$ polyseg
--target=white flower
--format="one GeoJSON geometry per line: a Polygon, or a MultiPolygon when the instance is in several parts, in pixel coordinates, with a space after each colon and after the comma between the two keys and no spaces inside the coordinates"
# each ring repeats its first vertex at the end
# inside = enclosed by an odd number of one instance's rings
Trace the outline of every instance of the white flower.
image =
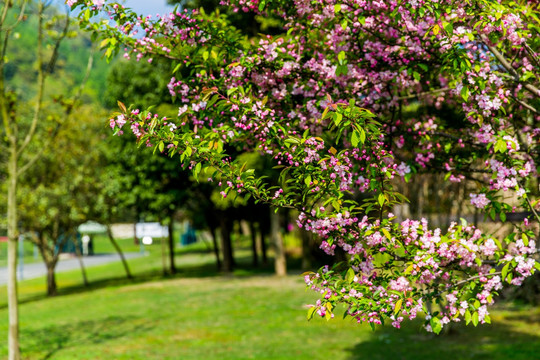
{"type": "Polygon", "coordinates": [[[186,105],[185,105],[179,108],[178,116],[180,117],[183,114],[188,110],[188,106],[186,105]]]}

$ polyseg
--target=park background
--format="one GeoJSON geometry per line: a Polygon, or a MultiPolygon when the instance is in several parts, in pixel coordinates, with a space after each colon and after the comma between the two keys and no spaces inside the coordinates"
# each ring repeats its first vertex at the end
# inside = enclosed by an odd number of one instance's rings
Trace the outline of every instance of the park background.
{"type": "MultiPolygon", "coordinates": [[[[476,327],[454,326],[440,336],[425,333],[420,322],[408,323],[400,331],[386,326],[372,331],[368,326],[337,318],[327,322],[323,319],[306,320],[307,305],[317,300],[318,295],[306,290],[301,273],[330,261],[317,247],[316,241],[294,226],[294,213],[279,213],[277,233],[271,234],[271,210],[245,202],[224,201],[209,184],[199,184],[185,172],[180,172],[174,160],[153,156],[151,151],[137,148],[132,139],[113,138],[107,126],[108,115],[116,106],[117,100],[143,107],[157,103],[162,110],[174,108],[167,90],[167,63],[125,61],[120,56],[107,65],[86,34],[78,34],[62,48],[58,69],[47,87],[50,96],[49,133],[54,126],[56,103],[53,96],[59,92],[67,96],[81,81],[90,56],[95,60],[77,112],[56,132],[53,146],[42,137],[35,146],[47,146],[42,158],[22,183],[21,228],[48,234],[49,254],[56,254],[66,238],[79,239],[81,233],[66,234],[92,219],[107,226],[122,223],[132,227],[141,222],[161,222],[170,232],[170,237],[155,238],[152,245],[142,247],[138,238],[107,233],[107,228],[92,235],[94,254],[117,254],[119,246],[123,254],[137,254],[127,259],[129,274],[121,261],[56,273],[54,289],[46,276],[20,281],[22,351],[28,359],[325,359],[420,359],[438,357],[442,359],[532,359],[540,357],[540,310],[537,306],[537,279],[531,279],[520,292],[508,292],[493,312],[491,325],[476,327]],[[288,276],[274,276],[272,236],[281,236],[285,245],[288,276]],[[234,251],[229,260],[213,250],[227,237],[234,251]],[[189,227],[194,229],[196,243],[188,244],[189,227]]],[[[448,194],[440,186],[440,179],[426,176],[423,182],[409,192],[418,196],[411,208],[397,209],[404,218],[411,213],[429,218],[440,225],[460,217],[505,232],[504,224],[486,222],[465,204],[453,202],[454,195],[465,190],[457,188],[448,194]]],[[[35,22],[31,19],[19,30],[13,56],[10,78],[25,96],[21,99],[30,103],[35,92],[32,75],[35,22]]],[[[129,1],[125,4],[141,12],[159,13],[172,8],[163,2],[129,1]]],[[[32,242],[43,239],[20,239],[24,265],[42,261],[32,242]]],[[[7,307],[4,288],[0,284],[0,334],[7,334],[7,307]]],[[[6,267],[6,243],[0,243],[0,266],[6,267]]],[[[7,345],[0,344],[0,356],[7,356],[7,345]]],[[[75,250],[71,257],[84,257],[83,251],[75,250]]]]}

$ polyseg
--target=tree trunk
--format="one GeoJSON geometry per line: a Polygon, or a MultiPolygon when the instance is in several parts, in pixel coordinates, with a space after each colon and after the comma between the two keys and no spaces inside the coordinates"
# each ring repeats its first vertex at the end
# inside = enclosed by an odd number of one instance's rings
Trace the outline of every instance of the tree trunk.
{"type": "Polygon", "coordinates": [[[8,352],[9,360],[20,360],[19,330],[18,294],[16,273],[17,263],[17,242],[18,238],[17,223],[17,204],[16,200],[17,184],[17,148],[16,143],[12,143],[10,149],[10,155],[8,167],[8,204],[7,215],[8,221],[7,225],[8,229],[8,281],[7,285],[8,307],[9,326],[8,337],[8,352]]]}
{"type": "Polygon", "coordinates": [[[281,235],[279,220],[279,215],[274,208],[270,208],[270,228],[271,234],[272,244],[274,248],[275,258],[275,272],[277,276],[284,276],[287,274],[286,263],[286,258],[285,251],[282,234],[281,235]]]}
{"type": "MultiPolygon", "coordinates": [[[[37,91],[32,119],[28,128],[24,128],[24,132],[19,130],[16,115],[12,115],[8,105],[4,75],[7,56],[3,56],[0,60],[0,109],[3,125],[3,133],[9,144],[9,158],[7,167],[8,197],[7,219],[8,237],[8,268],[7,293],[9,326],[8,335],[8,360],[20,360],[19,329],[18,303],[16,271],[17,260],[16,253],[18,233],[17,226],[17,181],[20,174],[29,168],[40,155],[39,151],[31,160],[19,168],[18,163],[20,156],[33,138],[40,118],[42,107],[46,74],[43,61],[44,12],[47,6],[43,0],[37,3],[37,11],[38,25],[36,61],[37,77],[37,91]],[[24,134],[23,139],[19,138],[19,134],[24,134]]],[[[7,14],[12,2],[4,2],[3,11],[0,22],[0,30],[1,36],[4,40],[0,47],[0,53],[5,54],[8,44],[9,34],[25,16],[25,8],[27,1],[22,2],[18,19],[12,24],[9,30],[5,22],[7,14]]],[[[51,54],[46,55],[56,58],[60,43],[67,33],[70,21],[66,21],[66,25],[51,54]]],[[[54,62],[49,62],[49,69],[51,74],[54,67],[54,62]]]]}
{"type": "Polygon", "coordinates": [[[300,235],[302,243],[302,263],[301,268],[304,270],[310,270],[313,264],[313,260],[311,252],[312,242],[312,234],[307,231],[303,229],[300,229],[300,235]]]}
{"type": "Polygon", "coordinates": [[[229,227],[226,219],[222,217],[220,220],[221,244],[223,254],[223,258],[222,269],[226,274],[232,272],[234,264],[232,247],[229,227]]]}
{"type": "Polygon", "coordinates": [[[139,245],[141,240],[137,236],[136,228],[138,216],[137,218],[133,224],[133,230],[134,236],[133,234],[134,245],[139,245]]]}
{"type": "Polygon", "coordinates": [[[268,263],[267,248],[266,243],[266,239],[264,234],[263,234],[261,230],[258,236],[257,235],[257,240],[261,250],[261,254],[262,262],[263,265],[267,265],[268,263]]]}
{"type": "Polygon", "coordinates": [[[161,246],[162,262],[162,268],[163,276],[164,276],[168,275],[167,256],[166,239],[162,236],[160,239],[161,246]]]}
{"type": "Polygon", "coordinates": [[[214,227],[210,227],[210,231],[211,233],[214,251],[214,253],[216,257],[217,269],[220,270],[221,270],[221,266],[222,266],[219,254],[219,248],[217,239],[216,234],[216,230],[214,227]]]}
{"type": "Polygon", "coordinates": [[[252,244],[252,263],[254,267],[258,267],[258,263],[257,242],[257,234],[255,226],[255,222],[251,221],[250,220],[249,225],[250,232],[252,244]]]}
{"type": "Polygon", "coordinates": [[[56,262],[52,262],[54,263],[48,263],[46,264],[47,270],[47,295],[50,296],[56,296],[57,294],[57,286],[55,276],[55,270],[56,262]]]}
{"type": "Polygon", "coordinates": [[[112,233],[111,227],[109,223],[107,226],[107,233],[110,241],[113,246],[120,257],[128,279],[133,279],[133,277],[130,271],[128,264],[122,251],[115,239],[112,233]]]}
{"type": "Polygon", "coordinates": [[[174,234],[173,235],[174,228],[174,223],[173,214],[171,214],[169,218],[168,231],[169,232],[168,237],[169,256],[170,264],[170,273],[172,274],[176,274],[177,270],[176,271],[175,260],[175,253],[174,234]]]}
{"type": "Polygon", "coordinates": [[[88,280],[84,264],[81,254],[78,247],[78,243],[76,242],[75,242],[75,252],[80,266],[83,279],[83,283],[85,287],[87,287],[89,283],[88,280]]]}

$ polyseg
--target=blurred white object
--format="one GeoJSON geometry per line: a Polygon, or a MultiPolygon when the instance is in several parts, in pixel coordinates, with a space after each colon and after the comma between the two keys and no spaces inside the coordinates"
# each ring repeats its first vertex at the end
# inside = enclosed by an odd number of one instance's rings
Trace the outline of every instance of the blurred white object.
{"type": "Polygon", "coordinates": [[[145,245],[151,245],[153,242],[153,240],[151,236],[144,236],[142,239],[142,243],[145,245]]]}

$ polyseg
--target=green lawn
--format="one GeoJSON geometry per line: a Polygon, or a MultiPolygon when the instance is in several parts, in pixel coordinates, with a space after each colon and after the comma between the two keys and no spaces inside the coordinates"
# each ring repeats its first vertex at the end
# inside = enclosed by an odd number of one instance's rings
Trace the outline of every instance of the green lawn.
{"type": "MultiPolygon", "coordinates": [[[[159,247],[150,248],[150,256],[129,261],[137,277],[135,283],[121,279],[122,269],[119,263],[88,269],[91,287],[82,289],[80,274],[76,272],[59,274],[58,279],[61,295],[55,298],[43,298],[44,279],[24,281],[20,286],[23,303],[20,308],[22,349],[25,359],[277,359],[434,359],[538,359],[540,352],[540,309],[518,309],[500,308],[492,315],[493,325],[478,327],[457,327],[448,334],[436,337],[422,331],[419,323],[412,323],[400,330],[384,327],[373,332],[366,326],[339,319],[328,321],[318,319],[307,323],[305,305],[316,299],[316,294],[306,291],[299,274],[280,279],[241,268],[234,276],[224,277],[216,273],[212,255],[204,252],[205,247],[199,244],[178,252],[177,259],[181,273],[175,278],[162,278],[159,247]]],[[[0,298],[0,334],[7,334],[7,312],[3,287],[0,298]]],[[[239,261],[249,261],[249,253],[238,252],[239,261]]],[[[0,346],[0,357],[6,357],[7,348],[4,341],[0,346]]]]}

